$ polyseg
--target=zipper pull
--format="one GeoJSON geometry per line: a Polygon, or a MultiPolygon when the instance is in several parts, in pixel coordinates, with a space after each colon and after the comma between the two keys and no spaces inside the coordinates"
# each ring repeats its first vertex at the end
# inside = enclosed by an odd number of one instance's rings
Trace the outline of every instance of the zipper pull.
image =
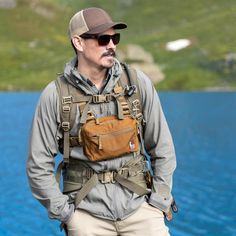
{"type": "Polygon", "coordinates": [[[98,136],[99,150],[102,150],[103,149],[102,144],[102,140],[101,136],[98,136]]]}

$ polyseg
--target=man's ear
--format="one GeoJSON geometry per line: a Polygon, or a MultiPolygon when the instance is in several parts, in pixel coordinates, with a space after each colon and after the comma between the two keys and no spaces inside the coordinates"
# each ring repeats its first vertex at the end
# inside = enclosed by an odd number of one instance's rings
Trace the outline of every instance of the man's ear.
{"type": "Polygon", "coordinates": [[[81,38],[78,36],[73,36],[71,40],[75,48],[80,52],[84,51],[83,50],[83,46],[82,48],[83,43],[81,38]]]}

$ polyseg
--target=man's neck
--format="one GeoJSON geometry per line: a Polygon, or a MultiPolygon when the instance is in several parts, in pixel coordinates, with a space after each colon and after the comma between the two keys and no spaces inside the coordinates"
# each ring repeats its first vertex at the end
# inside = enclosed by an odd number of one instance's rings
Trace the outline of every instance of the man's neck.
{"type": "Polygon", "coordinates": [[[101,68],[89,66],[87,66],[82,63],[78,63],[77,70],[78,68],[79,73],[83,75],[83,76],[91,81],[96,87],[99,91],[102,88],[103,84],[103,82],[106,78],[107,73],[107,69],[105,68],[101,68]]]}

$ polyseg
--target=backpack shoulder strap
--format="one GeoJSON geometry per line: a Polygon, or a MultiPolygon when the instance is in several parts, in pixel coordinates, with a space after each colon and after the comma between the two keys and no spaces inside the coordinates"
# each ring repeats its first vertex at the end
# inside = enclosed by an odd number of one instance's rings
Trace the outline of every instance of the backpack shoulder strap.
{"type": "Polygon", "coordinates": [[[141,144],[141,151],[143,155],[144,155],[147,162],[147,166],[152,177],[153,175],[153,171],[151,165],[151,159],[147,152],[146,153],[143,136],[143,131],[145,124],[145,123],[143,119],[143,110],[141,97],[139,84],[138,82],[137,73],[135,69],[131,67],[124,63],[121,63],[122,66],[125,73],[122,73],[121,80],[120,78],[122,86],[125,84],[129,84],[130,89],[129,89],[128,93],[127,93],[129,97],[129,90],[131,96],[129,98],[128,96],[128,101],[135,115],[138,122],[139,136],[141,144]]]}
{"type": "Polygon", "coordinates": [[[67,81],[65,77],[61,74],[60,74],[55,81],[56,86],[59,99],[59,109],[61,122],[60,125],[59,125],[63,132],[63,141],[59,144],[59,148],[60,150],[63,154],[63,160],[59,165],[56,172],[56,179],[60,187],[60,182],[61,170],[66,166],[64,165],[69,164],[70,146],[71,141],[73,141],[73,137],[70,137],[70,131],[72,127],[75,122],[77,110],[77,104],[79,104],[80,110],[84,107],[85,102],[86,99],[81,90],[76,88],[67,81]]]}
{"type": "Polygon", "coordinates": [[[128,102],[131,109],[131,111],[135,117],[138,121],[142,122],[142,118],[143,118],[142,114],[143,110],[142,109],[142,105],[138,79],[137,77],[137,73],[135,69],[124,63],[121,63],[124,73],[122,73],[120,80],[121,85],[124,87],[126,87],[126,94],[128,98],[128,102]]]}
{"type": "Polygon", "coordinates": [[[63,132],[63,162],[65,163],[69,163],[69,133],[71,128],[70,117],[70,113],[72,106],[72,96],[70,95],[69,86],[65,79],[63,75],[59,76],[58,77],[55,82],[57,88],[59,99],[59,109],[61,121],[60,127],[62,128],[63,132]]]}
{"type": "Polygon", "coordinates": [[[63,151],[63,155],[64,157],[63,162],[65,163],[69,163],[70,144],[74,137],[70,137],[70,130],[72,129],[76,119],[77,109],[77,103],[81,114],[80,123],[85,123],[88,115],[92,116],[90,113],[89,108],[89,104],[92,100],[92,96],[88,96],[86,95],[79,89],[70,84],[63,75],[59,75],[55,82],[57,88],[59,99],[59,108],[60,116],[61,120],[60,127],[63,131],[63,148],[61,148],[63,151]]]}
{"type": "Polygon", "coordinates": [[[70,84],[69,83],[63,75],[59,75],[55,82],[57,88],[59,99],[59,109],[61,121],[60,127],[63,131],[63,157],[64,155],[63,162],[65,163],[69,163],[70,140],[70,131],[72,128],[74,123],[75,123],[77,108],[76,104],[81,102],[81,98],[84,97],[82,91],[81,91],[70,84]]]}

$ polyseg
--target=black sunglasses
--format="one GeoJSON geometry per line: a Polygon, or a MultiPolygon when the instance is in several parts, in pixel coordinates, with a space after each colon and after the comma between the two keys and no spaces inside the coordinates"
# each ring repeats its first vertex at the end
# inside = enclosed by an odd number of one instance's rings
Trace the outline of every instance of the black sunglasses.
{"type": "Polygon", "coordinates": [[[113,44],[116,45],[119,43],[120,39],[120,35],[121,34],[117,33],[113,35],[106,35],[108,34],[100,35],[94,35],[84,34],[80,36],[81,38],[86,39],[95,39],[97,40],[99,45],[101,46],[105,46],[109,44],[110,40],[112,40],[113,44]]]}

